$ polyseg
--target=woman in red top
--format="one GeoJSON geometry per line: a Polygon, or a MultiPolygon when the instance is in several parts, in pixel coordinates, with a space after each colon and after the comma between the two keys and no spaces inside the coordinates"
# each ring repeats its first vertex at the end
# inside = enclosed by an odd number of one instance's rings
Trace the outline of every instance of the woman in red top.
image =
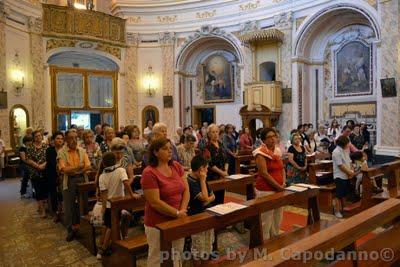
{"type": "MultiPolygon", "coordinates": [[[[144,196],[146,200],[144,221],[147,240],[149,248],[148,255],[147,266],[160,266],[160,232],[155,226],[160,223],[178,218],[187,216],[187,210],[189,199],[189,189],[187,181],[184,175],[184,168],[177,162],[172,160],[172,148],[170,140],[163,137],[154,140],[151,144],[148,151],[149,155],[149,164],[142,173],[141,184],[144,191],[144,196]]],[[[175,252],[183,252],[184,239],[173,241],[172,245],[175,252]]],[[[174,265],[181,265],[179,257],[173,257],[174,265]]]]}
{"type": "Polygon", "coordinates": [[[245,127],[243,132],[240,137],[239,144],[240,146],[240,150],[252,150],[253,148],[253,140],[251,136],[250,137],[249,128],[247,127],[245,127]]]}
{"type": "MultiPolygon", "coordinates": [[[[256,197],[259,198],[279,192],[284,190],[285,178],[286,175],[281,157],[282,153],[276,145],[277,133],[273,128],[264,128],[260,134],[263,144],[252,153],[255,157],[258,170],[258,175],[256,179],[256,197]]],[[[261,215],[262,219],[264,240],[265,239],[279,235],[279,229],[282,218],[283,208],[277,208],[277,209],[266,212],[261,215]]]]}

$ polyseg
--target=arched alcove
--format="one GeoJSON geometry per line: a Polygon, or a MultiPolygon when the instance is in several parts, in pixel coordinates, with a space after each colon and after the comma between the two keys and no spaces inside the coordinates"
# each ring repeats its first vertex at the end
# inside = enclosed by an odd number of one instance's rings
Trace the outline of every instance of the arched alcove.
{"type": "Polygon", "coordinates": [[[9,116],[10,134],[11,147],[14,149],[18,149],[22,144],[22,139],[24,135],[25,131],[29,126],[29,114],[27,108],[22,105],[18,104],[13,106],[10,110],[9,116]]]}
{"type": "MultiPolygon", "coordinates": [[[[293,66],[293,116],[293,125],[301,123],[310,122],[314,123],[330,121],[334,115],[332,105],[340,103],[345,106],[351,103],[361,102],[376,101],[376,89],[372,88],[376,80],[376,42],[380,37],[379,29],[376,25],[375,11],[361,5],[355,6],[351,2],[332,5],[322,9],[307,19],[300,28],[295,39],[294,53],[296,61],[293,66]],[[354,92],[340,93],[338,78],[343,77],[343,72],[347,72],[357,65],[362,65],[363,71],[368,71],[368,75],[358,75],[356,70],[352,71],[355,80],[359,77],[370,77],[369,84],[372,90],[358,93],[357,84],[366,84],[354,82],[354,92]],[[359,55],[362,51],[346,55],[345,51],[350,51],[350,47],[359,47],[366,51],[357,63],[342,63],[351,60],[356,60],[355,55],[359,55]],[[349,46],[345,44],[354,44],[349,46]],[[364,45],[356,45],[356,43],[364,45]]],[[[348,108],[357,108],[355,105],[348,108]]]]}
{"type": "Polygon", "coordinates": [[[260,81],[275,81],[276,79],[276,63],[274,62],[264,62],[259,65],[259,72],[260,81]]]}
{"type": "Polygon", "coordinates": [[[219,103],[228,102],[233,106],[237,105],[237,110],[240,108],[238,104],[242,95],[241,91],[240,70],[239,66],[243,63],[242,53],[240,47],[240,41],[232,35],[208,26],[204,27],[193,36],[189,38],[187,42],[183,44],[177,58],[175,66],[179,73],[179,85],[176,86],[180,89],[179,113],[181,114],[180,121],[180,125],[188,125],[193,123],[193,107],[208,104],[215,104],[216,110],[216,114],[220,114],[220,118],[227,114],[218,110],[224,105],[219,103]],[[217,90],[222,92],[214,94],[217,90]]]}
{"type": "Polygon", "coordinates": [[[144,108],[142,111],[142,133],[147,126],[148,121],[152,121],[153,123],[153,125],[158,122],[159,122],[159,111],[156,106],[151,105],[149,105],[145,107],[144,108]]]}

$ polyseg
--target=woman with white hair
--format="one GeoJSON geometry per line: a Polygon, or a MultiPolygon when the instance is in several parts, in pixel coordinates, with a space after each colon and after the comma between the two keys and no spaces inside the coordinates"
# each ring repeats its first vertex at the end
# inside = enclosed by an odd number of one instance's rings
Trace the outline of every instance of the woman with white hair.
{"type": "Polygon", "coordinates": [[[115,138],[115,132],[113,128],[109,127],[108,127],[104,129],[105,140],[100,144],[100,148],[102,153],[109,152],[110,150],[112,140],[115,138]]]}
{"type": "MultiPolygon", "coordinates": [[[[219,140],[219,133],[220,129],[216,124],[212,124],[207,128],[208,140],[205,145],[201,150],[201,154],[208,162],[208,166],[207,181],[220,179],[222,177],[228,176],[228,167],[226,153],[223,148],[222,144],[219,140]]],[[[222,204],[224,201],[225,190],[215,192],[215,204],[222,204]]]]}
{"type": "MultiPolygon", "coordinates": [[[[162,137],[169,139],[168,138],[167,125],[161,122],[154,124],[153,128],[152,133],[153,131],[153,139],[163,138],[162,137]]],[[[179,158],[176,146],[174,146],[176,145],[171,143],[172,145],[172,160],[176,161],[180,163],[181,163],[181,160],[179,158]]]]}

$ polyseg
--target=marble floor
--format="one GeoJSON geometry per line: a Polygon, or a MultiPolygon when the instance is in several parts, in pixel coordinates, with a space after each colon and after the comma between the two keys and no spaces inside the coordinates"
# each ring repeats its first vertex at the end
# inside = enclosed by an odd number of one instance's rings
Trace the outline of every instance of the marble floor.
{"type": "MultiPolygon", "coordinates": [[[[63,225],[54,223],[51,218],[41,219],[36,211],[37,206],[34,200],[30,199],[20,199],[19,194],[19,179],[8,179],[0,183],[0,266],[7,266],[5,267],[17,266],[101,266],[100,262],[85,249],[79,242],[75,241],[68,243],[65,241],[66,231],[63,225]]],[[[219,237],[219,247],[220,253],[224,251],[228,248],[234,250],[246,247],[249,236],[247,231],[245,234],[239,234],[233,230],[228,230],[219,237]]],[[[306,215],[306,211],[302,209],[291,207],[286,207],[284,211],[289,211],[301,215],[306,215]]],[[[138,260],[138,266],[145,266],[145,255],[138,260]]],[[[322,219],[334,220],[334,216],[322,214],[322,219]]],[[[186,266],[190,266],[190,263],[185,263],[186,266]]],[[[228,194],[233,197],[239,197],[234,195],[228,194]]],[[[133,231],[140,231],[140,229],[136,229],[133,231]]]]}

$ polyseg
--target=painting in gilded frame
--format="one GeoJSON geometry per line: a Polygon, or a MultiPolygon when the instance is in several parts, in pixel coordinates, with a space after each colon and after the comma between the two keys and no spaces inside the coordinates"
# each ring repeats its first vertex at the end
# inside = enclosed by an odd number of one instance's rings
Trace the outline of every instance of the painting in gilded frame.
{"type": "Polygon", "coordinates": [[[233,68],[231,63],[229,63],[227,59],[222,56],[218,55],[214,55],[209,58],[204,64],[203,68],[204,84],[204,103],[211,103],[230,102],[234,102],[234,91],[232,71],[233,68]]]}
{"type": "Polygon", "coordinates": [[[371,46],[361,41],[351,41],[341,46],[335,53],[334,64],[335,62],[335,77],[334,81],[335,87],[335,97],[351,96],[358,95],[372,95],[372,61],[371,46]]]}

